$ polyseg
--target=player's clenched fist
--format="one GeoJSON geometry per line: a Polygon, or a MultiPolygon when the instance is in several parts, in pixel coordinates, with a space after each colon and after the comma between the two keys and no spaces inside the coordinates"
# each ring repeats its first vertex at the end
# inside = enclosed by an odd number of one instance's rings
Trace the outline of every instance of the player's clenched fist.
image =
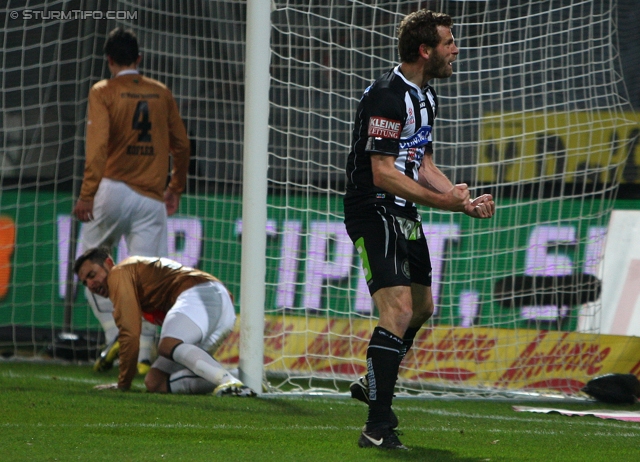
{"type": "Polygon", "coordinates": [[[464,213],[472,217],[477,218],[490,218],[494,215],[495,211],[495,203],[491,194],[483,194],[465,205],[464,213]]]}

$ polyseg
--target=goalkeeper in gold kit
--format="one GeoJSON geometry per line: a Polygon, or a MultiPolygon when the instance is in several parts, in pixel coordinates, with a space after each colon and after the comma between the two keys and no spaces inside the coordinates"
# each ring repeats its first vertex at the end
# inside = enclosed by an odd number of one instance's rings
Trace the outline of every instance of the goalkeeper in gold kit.
{"type": "MultiPolygon", "coordinates": [[[[137,68],[141,60],[136,35],[130,30],[115,28],[109,35],[104,48],[112,78],[100,81],[90,88],[86,132],[86,156],[83,183],[73,212],[79,220],[85,222],[81,236],[82,251],[103,245],[113,249],[124,235],[129,255],[164,257],[168,255],[167,217],[177,211],[181,195],[185,187],[190,154],[190,144],[174,98],[169,89],[159,82],[140,75],[137,68]],[[174,166],[167,186],[171,154],[174,166]]],[[[93,368],[98,371],[110,368],[119,347],[117,339],[118,331],[113,321],[113,307],[107,298],[85,291],[93,311],[104,329],[108,347],[93,368]]],[[[143,322],[138,368],[140,373],[147,372],[156,330],[153,325],[143,322]]]]}
{"type": "Polygon", "coordinates": [[[217,362],[212,355],[233,328],[236,317],[230,293],[218,279],[206,272],[183,266],[176,262],[165,258],[132,256],[115,265],[106,248],[94,248],[87,251],[76,260],[74,270],[82,284],[93,293],[111,300],[114,307],[113,316],[119,332],[120,349],[119,378],[116,384],[103,385],[97,388],[129,390],[136,372],[136,360],[138,353],[142,318],[162,327],[158,347],[159,354],[145,378],[145,385],[148,391],[160,393],[184,393],[199,394],[212,392],[218,396],[252,397],[257,395],[217,362]]]}

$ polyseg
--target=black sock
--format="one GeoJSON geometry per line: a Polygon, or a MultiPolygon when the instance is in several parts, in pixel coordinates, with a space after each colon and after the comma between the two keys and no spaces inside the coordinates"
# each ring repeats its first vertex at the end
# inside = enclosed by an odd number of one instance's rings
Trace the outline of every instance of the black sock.
{"type": "Polygon", "coordinates": [[[369,387],[369,410],[367,424],[369,429],[388,424],[394,390],[397,379],[399,364],[399,357],[404,341],[384,328],[376,327],[371,337],[367,351],[367,375],[369,387]]]}
{"type": "Polygon", "coordinates": [[[421,327],[408,327],[403,337],[403,344],[402,348],[400,352],[400,362],[402,361],[413,344],[415,336],[421,327]]]}

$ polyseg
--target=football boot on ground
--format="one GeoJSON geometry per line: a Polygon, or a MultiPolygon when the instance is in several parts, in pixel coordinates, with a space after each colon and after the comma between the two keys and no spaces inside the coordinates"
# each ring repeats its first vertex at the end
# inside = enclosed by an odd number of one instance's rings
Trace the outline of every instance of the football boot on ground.
{"type": "Polygon", "coordinates": [[[139,375],[146,375],[149,371],[151,367],[151,364],[149,360],[143,360],[137,363],[137,370],[139,375]]]}
{"type": "Polygon", "coordinates": [[[368,448],[375,447],[381,449],[407,450],[409,449],[400,442],[397,431],[387,426],[369,430],[366,425],[365,425],[358,441],[358,446],[362,448],[368,448]]]}
{"type": "Polygon", "coordinates": [[[118,358],[120,346],[119,342],[120,341],[116,340],[105,347],[100,354],[100,355],[96,360],[93,366],[93,370],[96,372],[105,372],[111,369],[113,366],[114,361],[118,358]]]}
{"type": "Polygon", "coordinates": [[[213,392],[214,396],[224,397],[228,396],[247,397],[255,397],[256,393],[250,388],[246,386],[240,382],[230,382],[228,383],[222,384],[215,388],[213,392]]]}
{"type": "MultiPolygon", "coordinates": [[[[368,380],[366,376],[361,376],[355,381],[351,383],[350,387],[351,397],[358,400],[363,402],[368,405],[369,403],[369,393],[368,380]]],[[[393,410],[391,409],[389,417],[390,428],[395,429],[398,425],[398,419],[393,410]]]]}

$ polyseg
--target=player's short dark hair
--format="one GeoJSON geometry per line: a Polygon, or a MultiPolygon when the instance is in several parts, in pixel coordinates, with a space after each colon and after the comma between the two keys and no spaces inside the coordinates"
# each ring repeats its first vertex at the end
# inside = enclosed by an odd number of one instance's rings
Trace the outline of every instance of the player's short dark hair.
{"type": "Polygon", "coordinates": [[[75,261],[73,269],[76,276],[84,262],[88,260],[99,265],[103,265],[105,261],[111,257],[110,252],[108,248],[103,246],[104,247],[99,247],[91,248],[87,250],[79,257],[75,261]]]}
{"type": "Polygon", "coordinates": [[[110,32],[104,47],[104,52],[107,56],[111,57],[116,64],[124,66],[129,66],[137,61],[139,54],[139,48],[136,34],[130,29],[124,29],[122,26],[114,29],[110,32]]]}
{"type": "Polygon", "coordinates": [[[412,63],[418,60],[420,47],[423,43],[430,47],[435,47],[439,44],[441,39],[437,29],[440,26],[452,28],[453,24],[453,20],[448,14],[435,12],[423,9],[407,15],[401,22],[397,30],[399,58],[403,62],[412,63]]]}

